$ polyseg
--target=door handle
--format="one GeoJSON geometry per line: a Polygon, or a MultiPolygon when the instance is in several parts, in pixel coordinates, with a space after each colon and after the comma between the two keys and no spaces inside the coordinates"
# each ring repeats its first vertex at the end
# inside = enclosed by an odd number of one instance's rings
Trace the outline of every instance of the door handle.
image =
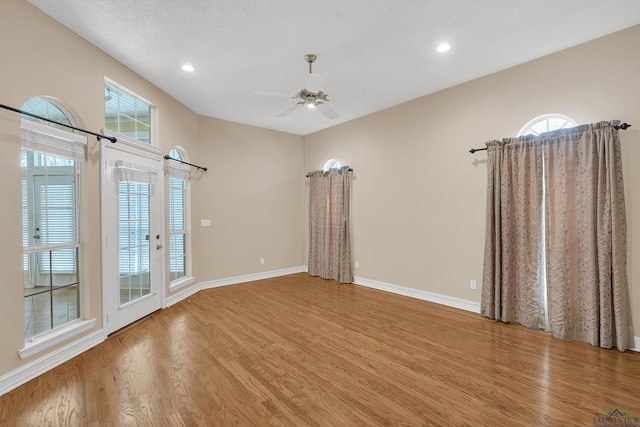
{"type": "Polygon", "coordinates": [[[158,244],[156,247],[157,251],[158,250],[162,248],[162,244],[158,244]]]}

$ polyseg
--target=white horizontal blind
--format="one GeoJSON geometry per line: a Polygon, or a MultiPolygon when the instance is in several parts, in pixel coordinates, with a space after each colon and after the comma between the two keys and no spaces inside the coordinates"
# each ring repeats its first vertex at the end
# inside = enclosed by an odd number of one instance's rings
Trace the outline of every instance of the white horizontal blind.
{"type": "Polygon", "coordinates": [[[21,126],[21,142],[24,149],[29,151],[33,151],[55,155],[78,161],[86,161],[86,146],[87,140],[84,136],[68,132],[28,120],[22,119],[21,126]]]}
{"type": "Polygon", "coordinates": [[[125,275],[139,275],[150,272],[150,189],[148,184],[135,182],[120,181],[118,187],[118,230],[119,252],[119,271],[121,279],[125,275]]]}
{"type": "Polygon", "coordinates": [[[169,177],[186,181],[190,180],[190,168],[187,166],[175,164],[169,164],[168,169],[169,177]]]}
{"type": "Polygon", "coordinates": [[[185,200],[186,192],[186,180],[170,176],[169,181],[169,220],[170,242],[170,281],[176,280],[186,275],[186,226],[185,222],[186,212],[185,200]]]}
{"type": "MultiPolygon", "coordinates": [[[[77,208],[76,167],[66,165],[64,166],[50,166],[26,168],[22,180],[22,209],[23,251],[25,255],[32,253],[38,254],[40,270],[54,273],[73,272],[77,269],[76,249],[79,245],[76,214],[77,208]]],[[[32,159],[42,156],[47,161],[46,155],[26,151],[26,156],[32,159]]],[[[29,268],[27,256],[23,257],[23,267],[26,272],[29,268]]],[[[63,160],[57,156],[56,160],[63,160]]],[[[73,160],[66,160],[72,164],[73,160]]]]}
{"type": "Polygon", "coordinates": [[[35,176],[35,197],[37,206],[46,207],[46,212],[36,212],[39,238],[39,244],[59,248],[51,253],[51,261],[47,253],[41,253],[41,267],[45,272],[50,270],[54,273],[67,273],[76,271],[76,248],[78,240],[76,234],[76,202],[75,198],[76,190],[74,174],[67,176],[35,176]],[[66,245],[74,247],[61,248],[66,245]]]}
{"type": "Polygon", "coordinates": [[[158,173],[140,166],[118,160],[115,165],[116,169],[116,175],[119,181],[143,183],[155,185],[158,181],[158,173]]]}

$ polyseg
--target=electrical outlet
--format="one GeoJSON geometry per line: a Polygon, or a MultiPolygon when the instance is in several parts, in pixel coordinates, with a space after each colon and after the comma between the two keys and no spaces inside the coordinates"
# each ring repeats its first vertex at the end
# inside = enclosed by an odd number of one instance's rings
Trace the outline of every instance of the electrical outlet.
{"type": "Polygon", "coordinates": [[[477,289],[477,285],[476,280],[470,280],[470,289],[475,290],[477,289]]]}
{"type": "Polygon", "coordinates": [[[260,263],[261,265],[265,264],[265,260],[264,258],[260,258],[260,263]]]}
{"type": "Polygon", "coordinates": [[[359,268],[359,261],[355,261],[355,267],[356,269],[359,268]]]}

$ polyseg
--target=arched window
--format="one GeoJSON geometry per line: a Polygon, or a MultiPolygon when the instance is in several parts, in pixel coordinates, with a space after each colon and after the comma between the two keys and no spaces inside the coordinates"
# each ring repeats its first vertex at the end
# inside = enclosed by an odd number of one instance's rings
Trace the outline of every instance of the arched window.
{"type": "MultiPolygon", "coordinates": [[[[44,97],[35,97],[28,100],[22,105],[22,110],[53,120],[57,122],[74,126],[77,126],[70,114],[64,108],[48,98],[44,97]]],[[[70,131],[69,128],[62,126],[30,116],[22,114],[21,119],[33,121],[66,131],[70,131]]]]}
{"type": "MultiPolygon", "coordinates": [[[[79,271],[80,243],[78,220],[80,215],[79,190],[79,163],[86,160],[86,137],[71,132],[67,128],[23,114],[21,124],[21,137],[23,268],[24,305],[25,310],[24,335],[26,340],[80,318],[81,276],[79,271]]],[[[62,106],[47,98],[31,98],[21,106],[23,110],[63,123],[75,126],[75,122],[62,106]]]]}
{"type": "Polygon", "coordinates": [[[577,123],[571,118],[565,115],[559,114],[544,114],[533,119],[523,126],[521,130],[519,131],[518,136],[529,135],[529,134],[536,135],[546,132],[577,126],[577,123]]]}
{"type": "Polygon", "coordinates": [[[338,160],[334,159],[329,159],[325,164],[323,168],[323,171],[338,170],[342,168],[341,164],[338,160]]]}
{"type": "Polygon", "coordinates": [[[169,155],[173,158],[179,160],[184,160],[182,153],[182,149],[178,147],[173,147],[170,151],[169,155]]]}
{"type": "MultiPolygon", "coordinates": [[[[188,166],[175,162],[169,161],[169,255],[170,281],[173,287],[190,283],[190,254],[188,199],[189,201],[188,185],[190,170],[188,166]]],[[[180,147],[173,147],[168,154],[174,159],[188,161],[185,151],[180,147]]]]}

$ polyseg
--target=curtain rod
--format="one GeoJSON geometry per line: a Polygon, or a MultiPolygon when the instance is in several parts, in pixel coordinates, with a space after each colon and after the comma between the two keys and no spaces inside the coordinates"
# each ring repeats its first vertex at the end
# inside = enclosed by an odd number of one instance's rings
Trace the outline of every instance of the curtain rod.
{"type": "MultiPolygon", "coordinates": [[[[623,124],[612,126],[617,130],[625,130],[632,126],[632,125],[625,123],[621,123],[623,124]]],[[[479,148],[475,149],[473,148],[468,151],[472,154],[478,151],[484,151],[488,149],[487,147],[483,148],[479,148]]]]}
{"type": "Polygon", "coordinates": [[[184,164],[194,167],[200,170],[202,170],[206,172],[209,169],[206,167],[200,166],[178,159],[170,157],[172,156],[166,155],[165,154],[164,159],[169,160],[170,160],[184,164]]]}
{"type": "MultiPolygon", "coordinates": [[[[353,172],[353,169],[352,168],[348,168],[347,171],[349,172],[353,172]]],[[[308,173],[306,176],[307,178],[311,176],[311,173],[308,173]]],[[[327,172],[329,171],[324,171],[327,172]]]]}
{"type": "Polygon", "coordinates": [[[12,107],[0,103],[0,108],[2,108],[15,112],[33,117],[45,121],[65,127],[96,136],[99,140],[103,138],[115,143],[117,142],[117,138],[108,136],[83,129],[49,119],[35,114],[12,107]]]}

